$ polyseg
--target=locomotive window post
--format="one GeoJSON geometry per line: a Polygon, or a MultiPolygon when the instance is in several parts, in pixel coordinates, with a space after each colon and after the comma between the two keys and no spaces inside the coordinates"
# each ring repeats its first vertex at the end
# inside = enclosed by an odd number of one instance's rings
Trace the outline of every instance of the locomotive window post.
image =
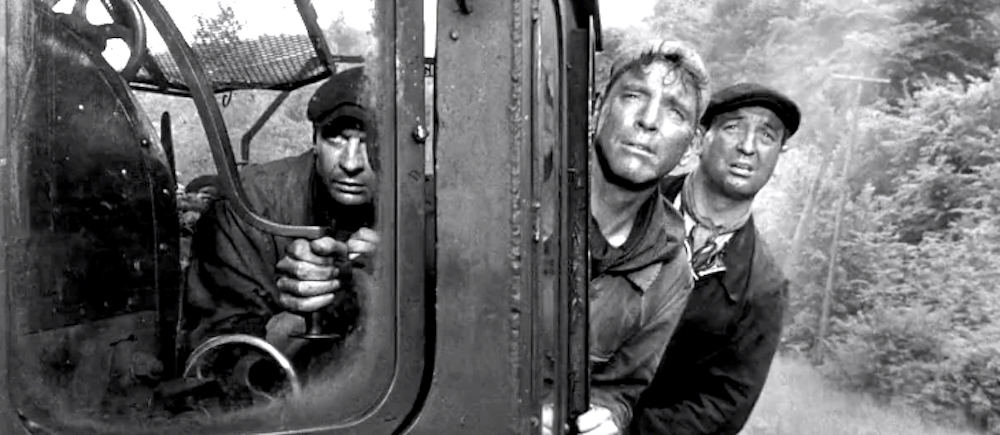
{"type": "MultiPolygon", "coordinates": [[[[552,304],[555,310],[543,310],[540,320],[549,347],[541,354],[549,357],[542,371],[550,384],[543,392],[542,402],[554,404],[551,418],[556,422],[572,422],[589,407],[589,348],[588,325],[589,254],[589,149],[588,124],[591,96],[594,41],[593,5],[586,2],[539,1],[535,28],[535,93],[533,102],[536,152],[541,154],[540,166],[535,169],[543,174],[536,183],[540,188],[536,200],[539,206],[542,235],[555,215],[561,216],[555,227],[558,244],[543,240],[542,270],[553,261],[559,265],[553,287],[546,289],[547,280],[538,280],[542,307],[552,304]],[[546,141],[553,141],[555,152],[547,152],[546,141]],[[554,181],[545,178],[553,169],[558,175],[554,181]],[[549,133],[549,127],[558,132],[554,136],[549,133]]],[[[553,433],[572,431],[571,425],[553,425],[553,433]]]]}

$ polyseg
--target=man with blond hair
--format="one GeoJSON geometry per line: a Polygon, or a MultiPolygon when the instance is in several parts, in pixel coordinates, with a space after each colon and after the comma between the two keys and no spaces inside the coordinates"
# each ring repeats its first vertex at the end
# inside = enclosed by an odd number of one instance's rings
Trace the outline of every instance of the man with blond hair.
{"type": "MultiPolygon", "coordinates": [[[[661,196],[659,183],[680,161],[700,134],[699,120],[709,102],[708,75],[700,58],[693,50],[677,42],[668,41],[633,48],[623,53],[614,63],[598,110],[596,130],[591,148],[592,157],[590,203],[592,218],[590,229],[591,275],[589,295],[591,409],[577,418],[575,422],[580,433],[591,435],[617,434],[629,428],[635,402],[652,380],[664,349],[678,323],[693,284],[693,276],[684,245],[684,225],[680,213],[661,196]]],[[[550,428],[551,416],[543,412],[543,422],[550,428]]]]}

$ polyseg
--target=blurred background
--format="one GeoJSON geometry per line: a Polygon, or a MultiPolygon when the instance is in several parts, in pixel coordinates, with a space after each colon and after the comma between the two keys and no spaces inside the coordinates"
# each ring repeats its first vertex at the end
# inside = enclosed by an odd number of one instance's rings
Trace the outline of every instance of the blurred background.
{"type": "Polygon", "coordinates": [[[797,101],[803,112],[803,124],[780,159],[774,178],[754,203],[759,227],[793,283],[781,353],[745,434],[909,434],[1000,433],[1000,217],[1000,71],[997,66],[1000,43],[1000,1],[982,0],[616,0],[602,2],[605,52],[600,57],[598,77],[605,73],[611,56],[622,47],[649,38],[684,40],[696,46],[706,61],[716,89],[741,81],[754,81],[779,89],[797,101]]]}

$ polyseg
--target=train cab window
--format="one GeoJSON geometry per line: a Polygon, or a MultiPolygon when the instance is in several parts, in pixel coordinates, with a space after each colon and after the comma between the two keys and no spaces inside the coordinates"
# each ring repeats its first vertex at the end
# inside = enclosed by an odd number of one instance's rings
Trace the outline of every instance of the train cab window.
{"type": "Polygon", "coordinates": [[[201,1],[115,0],[69,1],[36,0],[22,12],[36,58],[34,67],[8,82],[26,95],[14,132],[8,186],[18,186],[3,227],[6,268],[23,272],[9,276],[3,292],[10,309],[0,320],[12,339],[4,357],[8,400],[28,429],[57,434],[198,432],[258,433],[322,428],[328,433],[392,433],[405,424],[426,388],[426,337],[424,178],[411,175],[430,172],[420,131],[425,130],[423,19],[396,12],[421,9],[401,0],[243,2],[235,0],[201,1]],[[185,229],[183,201],[201,197],[206,185],[215,188],[218,198],[204,203],[185,229]],[[111,34],[120,35],[128,50],[107,50],[111,34]],[[89,22],[99,6],[111,22],[89,22]]]}

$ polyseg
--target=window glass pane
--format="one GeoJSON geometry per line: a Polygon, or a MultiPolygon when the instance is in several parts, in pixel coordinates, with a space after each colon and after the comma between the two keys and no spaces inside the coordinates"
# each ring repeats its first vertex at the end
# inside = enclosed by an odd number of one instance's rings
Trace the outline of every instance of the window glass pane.
{"type": "MultiPolygon", "coordinates": [[[[379,37],[393,27],[376,19],[376,1],[314,2],[304,14],[292,0],[264,7],[247,1],[170,1],[164,5],[202,64],[215,93],[240,173],[241,195],[231,195],[212,157],[200,114],[190,97],[130,91],[101,58],[88,58],[81,42],[63,31],[53,16],[41,15],[49,24],[36,40],[42,73],[32,79],[36,95],[25,110],[32,122],[25,162],[25,205],[15,239],[5,253],[23,273],[11,283],[12,377],[12,401],[27,418],[58,433],[139,433],[143,428],[222,426],[242,433],[354,422],[378,406],[390,389],[397,364],[396,294],[394,289],[393,222],[396,199],[382,172],[395,157],[395,127],[382,122],[395,112],[392,83],[385,83],[379,37]],[[316,50],[301,17],[315,14],[326,47],[316,50]],[[323,49],[337,72],[328,82],[323,76],[323,49]],[[244,207],[274,225],[255,225],[245,217],[244,207]],[[160,139],[160,132],[169,126],[173,154],[160,139]],[[255,90],[283,85],[295,90],[255,90]]],[[[175,87],[185,79],[147,14],[149,64],[144,65],[133,85],[165,80],[175,87]]],[[[60,12],[72,13],[72,2],[56,7],[60,12]]],[[[112,0],[113,8],[129,2],[112,0]]]]}

